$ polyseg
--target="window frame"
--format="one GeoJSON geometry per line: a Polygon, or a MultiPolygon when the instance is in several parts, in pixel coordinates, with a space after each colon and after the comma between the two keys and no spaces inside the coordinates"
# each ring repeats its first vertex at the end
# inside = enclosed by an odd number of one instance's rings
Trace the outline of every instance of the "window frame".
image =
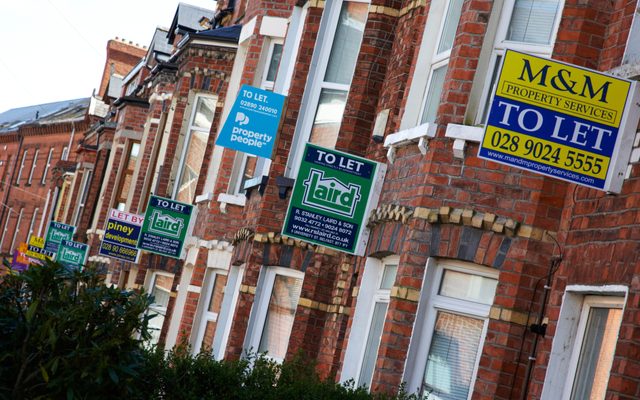
{"type": "MultiPolygon", "coordinates": [[[[252,317],[252,329],[248,332],[247,350],[259,351],[260,343],[262,339],[268,313],[269,305],[277,275],[299,279],[301,280],[301,285],[304,285],[304,272],[283,267],[271,266],[265,266],[263,269],[264,277],[261,281],[259,294],[256,293],[257,300],[255,301],[251,311],[252,317]]],[[[267,353],[266,357],[275,362],[280,363],[284,360],[267,353]]],[[[296,304],[296,311],[302,296],[302,289],[296,304]]],[[[291,330],[287,339],[287,350],[291,337],[291,330]]],[[[294,325],[297,313],[294,313],[294,325]]]]}
{"type": "Polygon", "coordinates": [[[32,164],[29,175],[27,181],[27,185],[31,185],[32,184],[32,180],[37,163],[37,159],[39,154],[39,148],[36,148],[34,153],[34,157],[32,163],[32,164]]]}
{"type": "Polygon", "coordinates": [[[559,0],[558,9],[551,31],[551,35],[549,44],[533,44],[525,42],[511,41],[507,39],[508,30],[515,7],[516,0],[505,0],[501,8],[494,40],[489,56],[487,72],[480,88],[481,92],[475,115],[473,119],[477,125],[485,126],[485,121],[488,115],[487,107],[487,103],[491,100],[493,89],[491,84],[492,76],[498,76],[501,67],[497,60],[500,55],[502,61],[506,50],[514,50],[542,57],[551,58],[564,8],[565,0],[559,0]]]}
{"type": "Polygon", "coordinates": [[[15,249],[15,245],[17,237],[20,231],[20,226],[24,211],[24,207],[21,207],[17,218],[11,244],[9,250],[12,251],[15,249]]]}
{"type": "MultiPolygon", "coordinates": [[[[215,284],[219,276],[224,276],[228,278],[228,271],[223,269],[213,268],[208,268],[206,273],[205,282],[206,291],[204,296],[200,296],[200,301],[201,305],[198,326],[197,328],[193,330],[195,339],[193,345],[193,353],[198,354],[202,348],[202,343],[206,330],[207,325],[210,321],[216,323],[216,328],[214,331],[214,339],[217,332],[217,324],[221,313],[222,303],[218,313],[209,311],[209,305],[213,296],[213,291],[216,285],[215,284]]],[[[212,351],[213,349],[213,341],[212,343],[212,351]]]]}
{"type": "Polygon", "coordinates": [[[28,155],[28,149],[25,149],[23,153],[23,155],[20,167],[15,181],[15,185],[18,186],[19,186],[23,170],[25,165],[26,159],[28,155]]]}
{"type": "MultiPolygon", "coordinates": [[[[296,176],[305,145],[310,139],[321,95],[322,89],[333,89],[345,91],[348,99],[351,85],[340,84],[324,81],[335,36],[343,3],[347,1],[366,4],[370,7],[371,3],[369,0],[327,0],[321,20],[316,44],[314,48],[310,70],[301,108],[295,130],[287,162],[285,168],[285,176],[290,177],[296,176]]],[[[357,66],[357,59],[352,72],[351,79],[357,66]]],[[[360,41],[358,54],[360,53],[363,37],[360,41]]],[[[365,25],[365,31],[368,20],[368,10],[365,25]]]]}
{"type": "Polygon", "coordinates": [[[240,266],[231,266],[227,276],[227,283],[224,289],[224,296],[222,302],[215,333],[212,348],[212,357],[217,360],[221,360],[224,358],[233,320],[234,320],[236,306],[240,295],[240,288],[244,276],[245,268],[244,264],[240,266]]]}
{"type": "Polygon", "coordinates": [[[82,211],[85,207],[93,175],[93,169],[88,168],[83,171],[83,178],[81,182],[81,187],[78,198],[78,202],[75,208],[73,221],[72,225],[77,226],[82,215],[82,211]]]}
{"type": "MultiPolygon", "coordinates": [[[[196,92],[194,95],[189,112],[190,115],[182,144],[181,153],[180,157],[177,161],[177,172],[174,179],[171,198],[175,200],[180,190],[180,183],[185,167],[185,158],[191,142],[193,131],[206,132],[207,136],[207,141],[210,139],[212,127],[216,116],[218,97],[216,94],[209,92],[196,92]],[[198,108],[198,105],[201,98],[208,98],[212,100],[214,105],[213,109],[212,124],[205,131],[200,127],[195,126],[195,120],[198,108]]],[[[196,181],[196,188],[202,169],[202,163],[198,172],[198,177],[196,181]]],[[[192,204],[196,196],[196,190],[194,190],[192,200],[186,203],[192,204]]],[[[204,163],[204,157],[202,161],[204,163]]]]}
{"type": "MultiPolygon", "coordinates": [[[[580,355],[584,344],[583,342],[586,331],[589,313],[592,308],[598,308],[619,309],[624,312],[624,308],[625,302],[624,298],[615,296],[605,296],[585,295],[583,299],[579,320],[577,326],[577,332],[571,354],[566,382],[562,394],[562,399],[567,400],[571,398],[575,382],[580,355]]],[[[609,364],[609,374],[607,378],[607,384],[610,377],[612,363],[615,355],[615,346],[614,350],[610,357],[610,360],[605,361],[609,364]]],[[[620,328],[620,324],[617,328],[619,337],[620,328]]]]}
{"type": "MultiPolygon", "coordinates": [[[[397,278],[397,268],[394,283],[388,290],[380,288],[384,274],[386,266],[393,265],[399,268],[400,257],[396,255],[386,257],[382,260],[374,259],[364,267],[372,270],[365,278],[370,280],[369,286],[373,280],[374,285],[363,292],[363,300],[358,295],[358,301],[363,301],[363,306],[355,312],[366,313],[366,319],[363,325],[356,327],[352,324],[352,335],[350,335],[349,342],[358,347],[357,366],[353,379],[357,387],[365,385],[370,388],[372,382],[360,382],[361,375],[367,348],[367,343],[372,325],[375,307],[379,303],[386,303],[387,307],[385,314],[385,322],[391,296],[389,296],[397,278]],[[362,335],[357,338],[351,336],[355,333],[354,329],[361,330],[362,335]]],[[[381,342],[381,339],[377,342],[376,359],[381,342]]],[[[374,366],[372,377],[375,372],[375,361],[374,366]]],[[[383,329],[381,333],[384,334],[384,322],[383,329]]]]}
{"type": "Polygon", "coordinates": [[[45,186],[46,181],[46,177],[51,165],[51,161],[55,148],[56,147],[50,147],[45,167],[42,174],[41,180],[41,184],[45,186]]]}
{"type": "Polygon", "coordinates": [[[265,61],[262,74],[260,88],[264,90],[273,91],[279,70],[279,64],[276,70],[276,75],[273,81],[268,81],[267,78],[269,70],[270,65],[273,60],[273,56],[276,44],[282,46],[281,56],[281,60],[284,50],[284,42],[282,38],[272,37],[267,37],[269,40],[265,61]]]}
{"type": "Polygon", "coordinates": [[[33,212],[30,224],[29,230],[26,237],[26,242],[28,243],[31,236],[34,230],[35,225],[37,217],[37,213],[39,212],[39,207],[35,207],[33,211],[33,212]]]}
{"type": "Polygon", "coordinates": [[[428,356],[432,342],[436,320],[440,311],[471,318],[483,320],[483,325],[470,382],[470,387],[467,399],[471,399],[473,394],[473,387],[475,383],[489,323],[489,316],[492,305],[475,302],[443,296],[438,293],[440,289],[445,270],[449,270],[494,279],[499,283],[499,271],[484,266],[456,260],[440,259],[429,258],[426,269],[411,340],[403,378],[407,383],[407,387],[413,391],[417,387],[418,393],[422,391],[428,356]]]}
{"type": "MultiPolygon", "coordinates": [[[[437,39],[433,43],[433,49],[427,62],[429,66],[428,78],[425,86],[419,111],[417,125],[424,123],[434,123],[430,121],[423,121],[427,100],[429,100],[429,95],[433,85],[433,75],[435,71],[443,67],[445,68],[445,77],[443,77],[443,87],[444,85],[447,71],[453,44],[451,48],[439,53],[438,48],[443,37],[445,25],[450,8],[454,0],[443,0],[444,4],[442,8],[438,8],[439,23],[437,35],[437,39]]],[[[459,20],[462,14],[461,10],[459,19],[456,24],[456,32],[459,25],[459,20]]],[[[423,73],[417,70],[414,73],[423,73]]],[[[439,97],[438,104],[442,103],[439,97]]],[[[462,9],[463,5],[461,2],[460,7],[462,9]]],[[[454,34],[454,44],[455,42],[455,32],[454,34]]]]}
{"type": "Polygon", "coordinates": [[[132,150],[135,144],[139,145],[138,153],[136,157],[136,165],[142,149],[140,140],[128,139],[125,149],[127,149],[122,160],[121,168],[119,168],[122,172],[120,173],[118,178],[117,189],[114,193],[113,204],[112,208],[122,211],[127,211],[127,204],[130,190],[133,185],[133,178],[135,171],[135,165],[131,168],[127,168],[130,163],[132,150]],[[123,197],[122,193],[127,176],[132,176],[132,181],[128,192],[123,197]],[[123,208],[120,210],[120,204],[123,204],[123,208]]]}
{"type": "MultiPolygon", "coordinates": [[[[166,307],[159,307],[158,303],[155,303],[155,298],[153,303],[149,304],[146,314],[148,315],[152,312],[157,315],[162,312],[163,322],[158,333],[158,340],[155,340],[155,336],[152,335],[146,343],[151,345],[156,344],[159,342],[160,335],[163,327],[166,322],[167,313],[168,309],[168,303],[166,307]]],[[[158,270],[153,270],[149,281],[148,290],[150,296],[153,292],[158,276],[163,276],[168,277],[172,279],[172,287],[175,279],[175,275],[167,272],[158,270]]],[[[171,296],[171,288],[169,291],[169,303],[171,296]]]]}

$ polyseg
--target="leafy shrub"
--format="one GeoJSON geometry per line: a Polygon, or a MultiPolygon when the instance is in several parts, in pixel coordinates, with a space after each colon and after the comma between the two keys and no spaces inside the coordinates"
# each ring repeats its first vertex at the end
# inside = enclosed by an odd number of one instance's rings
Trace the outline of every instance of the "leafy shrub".
{"type": "Polygon", "coordinates": [[[141,374],[136,395],[132,398],[140,400],[163,399],[188,400],[205,399],[234,400],[275,400],[279,399],[300,400],[418,400],[415,396],[406,394],[402,388],[397,397],[383,394],[371,394],[364,388],[355,388],[352,381],[345,384],[337,383],[331,378],[322,381],[316,372],[314,362],[300,354],[296,355],[292,360],[279,364],[264,355],[249,354],[246,358],[233,361],[215,361],[206,351],[192,356],[187,347],[182,346],[166,353],[160,350],[150,351],[147,356],[148,364],[141,374]]]}
{"type": "Polygon", "coordinates": [[[50,262],[42,266],[33,266],[23,273],[3,276],[0,282],[0,398],[26,399],[51,398],[80,398],[101,399],[127,397],[137,377],[137,371],[147,361],[140,342],[150,336],[147,330],[148,317],[141,317],[149,304],[149,298],[144,294],[104,286],[104,277],[90,266],[82,271],[69,271],[59,264],[50,262]]]}

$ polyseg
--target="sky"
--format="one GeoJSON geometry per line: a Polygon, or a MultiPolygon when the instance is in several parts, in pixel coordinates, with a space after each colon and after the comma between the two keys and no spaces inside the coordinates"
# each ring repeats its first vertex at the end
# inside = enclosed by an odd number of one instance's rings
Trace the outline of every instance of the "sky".
{"type": "MultiPolygon", "coordinates": [[[[157,26],[169,28],[179,1],[173,0],[21,0],[17,1],[3,1],[0,7],[0,36],[2,40],[0,47],[0,113],[9,109],[91,96],[94,89],[98,89],[105,62],[107,41],[116,37],[142,45],[148,46],[157,26]]],[[[215,10],[215,0],[183,0],[183,2],[215,10]]]]}

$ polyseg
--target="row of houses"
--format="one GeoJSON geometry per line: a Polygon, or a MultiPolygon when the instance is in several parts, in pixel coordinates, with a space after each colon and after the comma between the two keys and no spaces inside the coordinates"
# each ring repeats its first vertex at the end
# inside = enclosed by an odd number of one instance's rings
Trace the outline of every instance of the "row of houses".
{"type": "MultiPolygon", "coordinates": [[[[168,29],[158,28],[144,48],[119,40],[109,41],[101,88],[89,98],[24,108],[0,114],[1,252],[6,255],[32,235],[43,236],[50,220],[77,226],[75,240],[89,244],[89,262],[105,266],[107,283],[128,289],[143,289],[154,295],[154,343],[167,349],[184,342],[219,359],[233,359],[255,350],[281,361],[300,351],[317,360],[319,373],[391,393],[401,386],[431,399],[636,399],[640,397],[640,140],[634,125],[620,193],[609,193],[477,157],[501,63],[510,49],[634,80],[640,75],[640,13],[636,1],[564,0],[296,0],[218,1],[214,11],[180,3],[168,29]],[[377,202],[365,221],[369,241],[360,257],[281,234],[306,143],[365,157],[387,167],[377,202]],[[144,252],[137,263],[120,261],[97,254],[111,209],[144,215],[152,195],[194,205],[180,258],[144,252]],[[272,157],[261,158],[214,144],[240,89],[245,84],[287,96],[272,157]]],[[[565,79],[563,89],[569,91],[577,84],[565,79]]]]}

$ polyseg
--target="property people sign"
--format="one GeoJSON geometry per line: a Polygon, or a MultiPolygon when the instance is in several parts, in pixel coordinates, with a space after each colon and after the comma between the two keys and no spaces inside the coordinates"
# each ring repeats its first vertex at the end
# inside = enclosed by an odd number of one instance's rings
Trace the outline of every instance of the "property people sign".
{"type": "Polygon", "coordinates": [[[192,211],[192,206],[172,200],[155,196],[151,196],[146,211],[137,248],[170,257],[179,258],[184,242],[192,211]]]}
{"type": "Polygon", "coordinates": [[[72,240],[75,231],[75,227],[67,224],[51,221],[47,232],[45,245],[45,249],[50,252],[56,253],[60,245],[63,240],[72,240]]]}
{"type": "Polygon", "coordinates": [[[283,229],[283,235],[357,255],[362,255],[369,235],[365,221],[372,207],[377,203],[386,166],[376,162],[334,150],[327,149],[307,143],[290,202],[283,229]]]}
{"type": "Polygon", "coordinates": [[[70,268],[77,269],[82,267],[85,263],[86,257],[88,250],[88,245],[86,244],[68,240],[62,240],[56,256],[57,261],[70,268]]]}
{"type": "Polygon", "coordinates": [[[629,159],[638,120],[638,93],[634,83],[586,69],[547,59],[507,50],[491,104],[484,135],[479,151],[479,157],[586,186],[613,192],[620,192],[629,159]]]}
{"type": "Polygon", "coordinates": [[[119,259],[124,261],[137,262],[140,251],[136,248],[144,220],[143,216],[124,212],[112,208],[108,217],[102,242],[99,250],[99,254],[119,259]]]}
{"type": "Polygon", "coordinates": [[[243,84],[229,114],[217,139],[216,144],[225,147],[266,158],[271,158],[273,148],[284,102],[285,96],[268,91],[243,84]]]}

